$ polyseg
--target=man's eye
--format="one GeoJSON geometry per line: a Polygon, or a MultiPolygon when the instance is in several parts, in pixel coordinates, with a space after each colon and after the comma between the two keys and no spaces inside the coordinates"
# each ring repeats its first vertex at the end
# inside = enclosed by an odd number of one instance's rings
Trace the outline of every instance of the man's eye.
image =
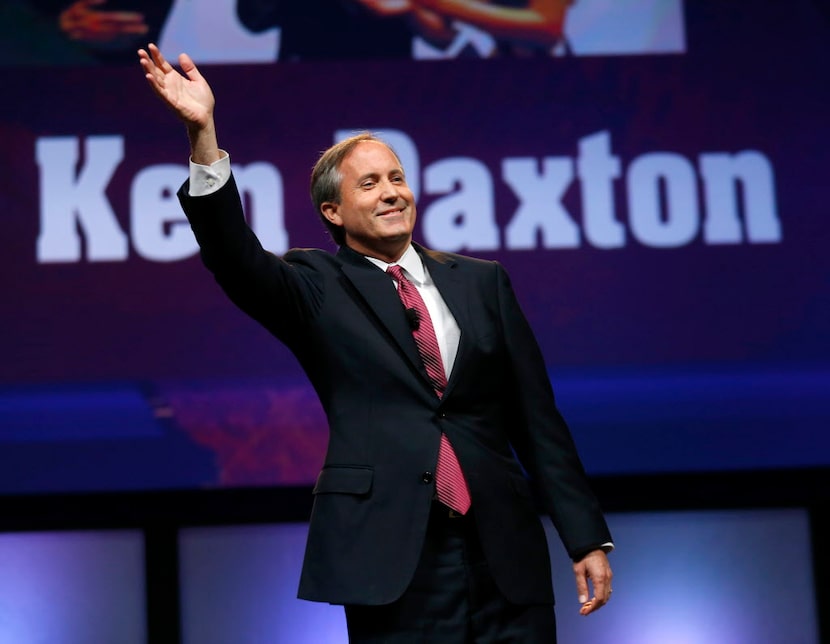
{"type": "Polygon", "coordinates": [[[367,181],[363,183],[360,185],[364,188],[370,188],[374,186],[376,184],[372,181],[367,181]]]}

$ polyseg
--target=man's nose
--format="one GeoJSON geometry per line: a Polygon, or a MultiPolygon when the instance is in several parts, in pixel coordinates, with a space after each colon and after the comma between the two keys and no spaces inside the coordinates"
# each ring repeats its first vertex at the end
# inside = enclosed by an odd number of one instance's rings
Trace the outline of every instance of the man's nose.
{"type": "Polygon", "coordinates": [[[397,184],[387,180],[382,182],[381,199],[385,201],[392,202],[397,200],[399,196],[399,188],[397,184]]]}

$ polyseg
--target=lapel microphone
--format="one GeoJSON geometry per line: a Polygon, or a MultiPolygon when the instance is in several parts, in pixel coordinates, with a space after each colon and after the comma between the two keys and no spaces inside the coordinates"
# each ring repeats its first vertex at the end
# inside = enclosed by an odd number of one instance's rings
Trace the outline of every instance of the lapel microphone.
{"type": "Polygon", "coordinates": [[[418,330],[420,326],[420,320],[418,312],[415,308],[405,308],[405,315],[408,323],[412,331],[418,330]]]}

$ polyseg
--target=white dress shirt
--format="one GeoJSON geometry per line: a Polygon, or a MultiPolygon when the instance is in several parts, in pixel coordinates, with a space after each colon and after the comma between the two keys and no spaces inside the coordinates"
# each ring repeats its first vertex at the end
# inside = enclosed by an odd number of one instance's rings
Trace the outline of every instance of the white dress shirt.
{"type": "MultiPolygon", "coordinates": [[[[414,285],[423,299],[429,313],[434,328],[440,351],[446,377],[449,379],[456,357],[461,333],[456,321],[439,292],[420,257],[410,243],[400,260],[393,262],[401,267],[405,275],[414,285]]],[[[366,258],[385,272],[390,264],[369,256],[366,258]]]]}

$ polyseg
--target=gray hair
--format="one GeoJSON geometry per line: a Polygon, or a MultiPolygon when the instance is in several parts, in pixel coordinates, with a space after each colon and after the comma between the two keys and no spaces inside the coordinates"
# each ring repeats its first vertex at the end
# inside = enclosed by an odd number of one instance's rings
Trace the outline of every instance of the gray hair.
{"type": "Polygon", "coordinates": [[[322,212],[321,205],[327,202],[340,203],[342,176],[340,169],[342,162],[357,145],[363,142],[376,142],[386,146],[400,162],[398,155],[386,142],[370,132],[362,132],[341,141],[324,151],[312,169],[310,184],[311,199],[314,207],[336,244],[341,245],[345,244],[345,232],[342,226],[337,225],[328,220],[322,212]]]}

